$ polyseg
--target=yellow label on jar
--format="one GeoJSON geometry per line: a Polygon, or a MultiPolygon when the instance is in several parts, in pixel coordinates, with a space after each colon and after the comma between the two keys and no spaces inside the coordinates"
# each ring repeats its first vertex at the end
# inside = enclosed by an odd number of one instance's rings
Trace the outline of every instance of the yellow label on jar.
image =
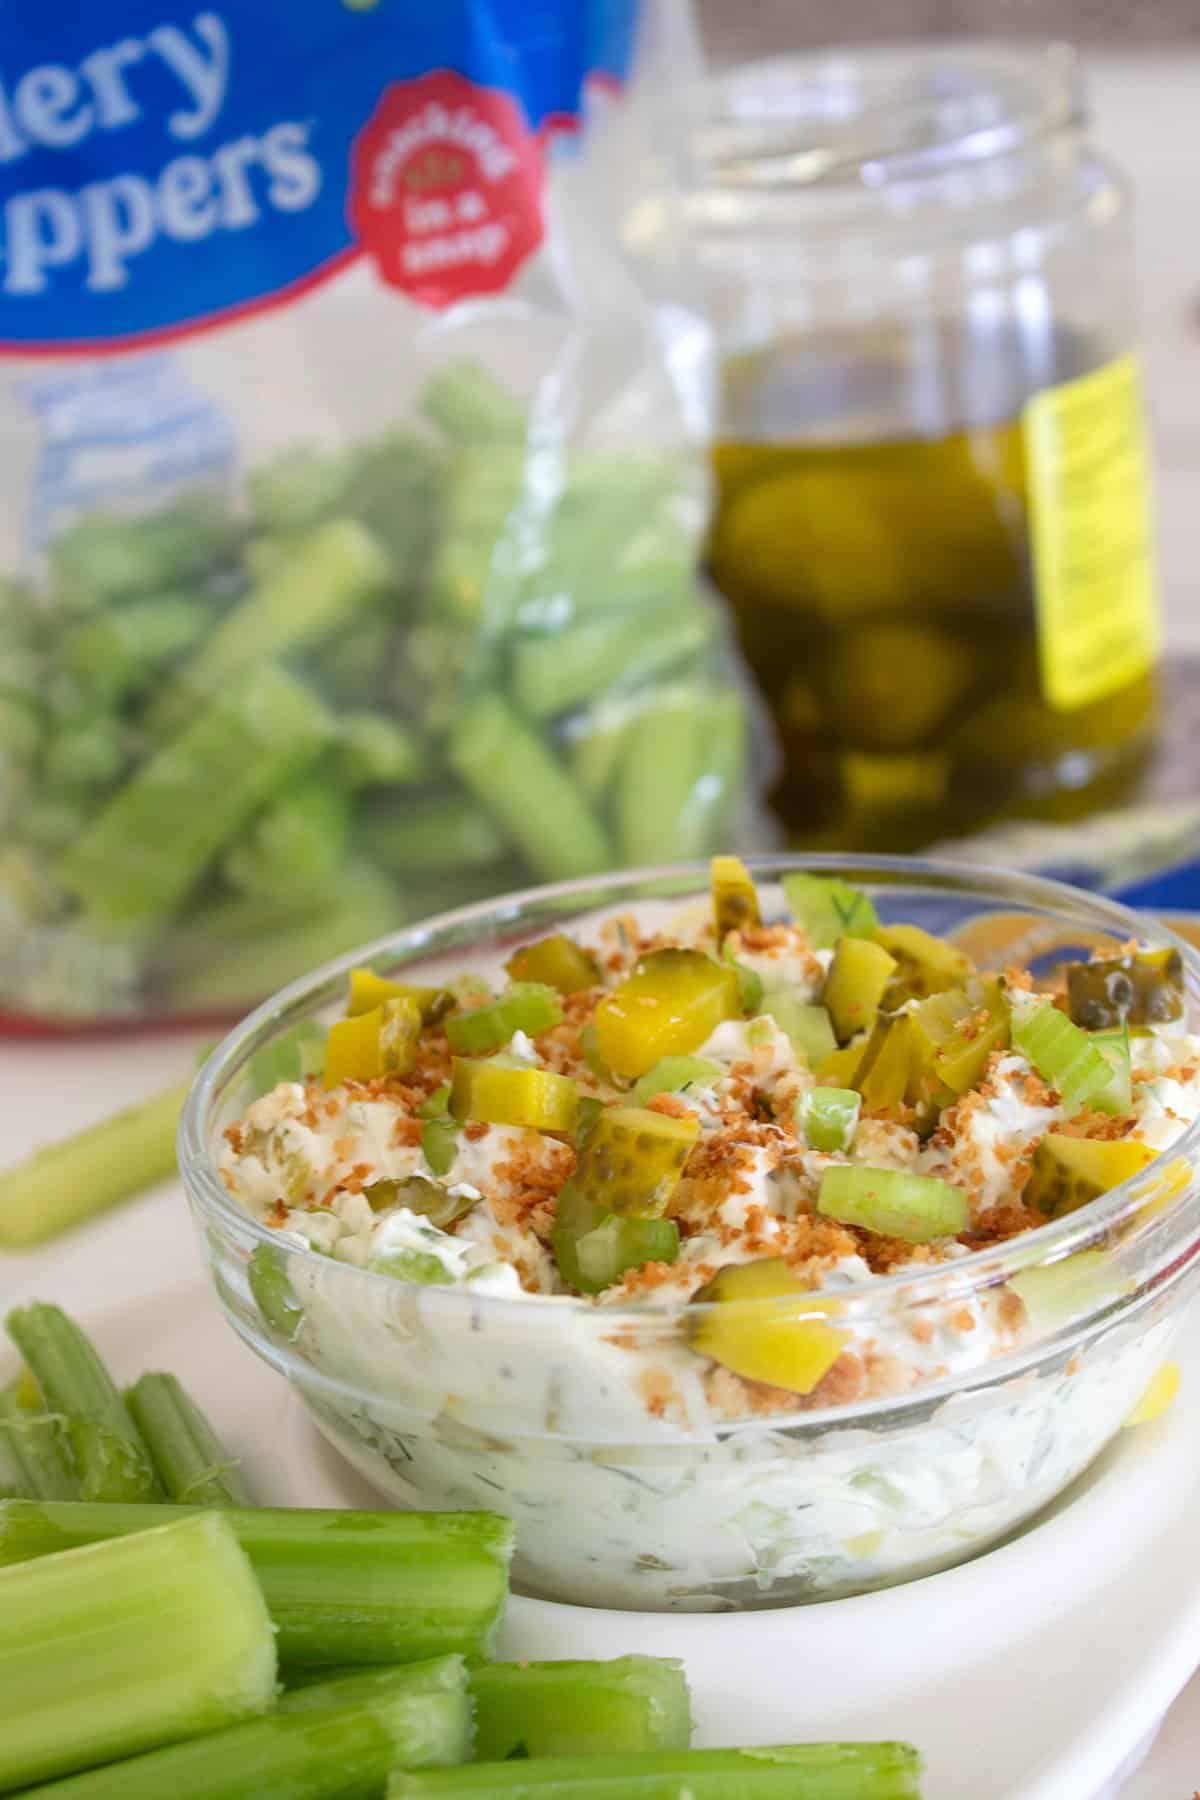
{"type": "Polygon", "coordinates": [[[1067,383],[1043,391],[1025,405],[1022,422],[1027,471],[1042,688],[1048,704],[1063,712],[1087,705],[1132,683],[1152,667],[1160,647],[1139,363],[1130,354],[1067,383]]]}

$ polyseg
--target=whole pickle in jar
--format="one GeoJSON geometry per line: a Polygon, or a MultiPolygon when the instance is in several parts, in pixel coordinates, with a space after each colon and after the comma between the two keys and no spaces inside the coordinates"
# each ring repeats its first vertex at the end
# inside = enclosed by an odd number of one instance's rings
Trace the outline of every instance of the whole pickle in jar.
{"type": "Polygon", "coordinates": [[[1068,997],[1072,1021],[1088,1030],[1110,1030],[1123,1024],[1144,1025],[1176,1021],[1184,1015],[1182,960],[1177,950],[1169,948],[1155,951],[1141,950],[1120,956],[1070,964],[1067,969],[1068,997]]]}

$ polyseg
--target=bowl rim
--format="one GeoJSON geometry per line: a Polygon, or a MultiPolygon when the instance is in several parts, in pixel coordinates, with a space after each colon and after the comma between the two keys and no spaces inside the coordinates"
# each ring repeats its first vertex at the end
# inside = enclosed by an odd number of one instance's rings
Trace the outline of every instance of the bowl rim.
{"type": "MultiPolygon", "coordinates": [[[[232,1070],[248,1061],[260,1033],[328,984],[373,959],[429,948],[429,939],[473,924],[494,926],[532,906],[594,896],[599,911],[605,894],[652,882],[695,884],[680,891],[679,904],[708,890],[709,862],[687,862],[623,870],[528,887],[428,917],[346,952],[281,988],[247,1015],[213,1048],[193,1080],[178,1123],[177,1156],[187,1195],[241,1234],[278,1249],[282,1234],[253,1217],[230,1194],[220,1179],[205,1133],[214,1098],[232,1070]]],[[[1142,1170],[1087,1206],[1002,1241],[926,1267],[910,1268],[836,1291],[840,1314],[856,1317],[882,1306],[941,1304],[1001,1283],[1029,1267],[1054,1263],[1090,1246],[1145,1205],[1146,1195],[1168,1164],[1188,1159],[1194,1178],[1200,1159],[1200,1114],[1142,1170]]],[[[1200,1003],[1200,950],[1157,919],[1088,890],[1035,874],[965,860],[860,854],[778,852],[744,857],[751,874],[773,881],[795,872],[903,878],[901,886],[938,885],[999,900],[1010,893],[1017,911],[1022,897],[1051,911],[1084,908],[1095,916],[1088,923],[1160,948],[1175,948],[1200,1003]]],[[[423,1305],[481,1308],[530,1320],[530,1301],[571,1309],[610,1330],[698,1319],[719,1302],[677,1301],[598,1306],[589,1298],[567,1295],[498,1295],[460,1284],[419,1288],[423,1305]]],[[[288,1237],[287,1252],[354,1280],[408,1289],[419,1285],[335,1259],[288,1237]]],[[[1157,1218],[1148,1212],[1145,1228],[1181,1218],[1189,1196],[1186,1187],[1174,1206],[1157,1218]]],[[[778,1300],[765,1298],[744,1305],[778,1307],[778,1300]]],[[[788,1306],[795,1318],[804,1318],[796,1297],[788,1306]]],[[[1191,1196],[1200,1215],[1200,1190],[1191,1196]]]]}

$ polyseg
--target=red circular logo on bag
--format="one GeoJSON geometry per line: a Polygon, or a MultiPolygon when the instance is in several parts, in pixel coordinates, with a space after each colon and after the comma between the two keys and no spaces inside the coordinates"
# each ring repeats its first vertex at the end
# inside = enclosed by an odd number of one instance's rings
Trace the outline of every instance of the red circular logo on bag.
{"type": "Polygon", "coordinates": [[[441,70],[387,87],[373,115],[353,144],[348,214],[352,229],[385,280],[425,306],[442,309],[461,299],[502,290],[542,239],[542,162],[538,145],[515,102],[502,91],[476,85],[455,72],[441,70]]]}

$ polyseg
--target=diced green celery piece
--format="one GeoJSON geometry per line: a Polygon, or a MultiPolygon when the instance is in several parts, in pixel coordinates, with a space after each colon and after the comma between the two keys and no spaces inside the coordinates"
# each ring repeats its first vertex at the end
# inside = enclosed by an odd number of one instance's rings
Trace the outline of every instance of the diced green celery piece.
{"type": "Polygon", "coordinates": [[[444,1027],[451,1050],[464,1054],[476,1054],[490,1051],[508,1043],[517,1031],[533,1037],[560,1023],[563,1016],[558,990],[545,984],[533,982],[514,982],[500,998],[488,1005],[455,1014],[446,1019],[444,1027]]]}
{"type": "Polygon", "coordinates": [[[496,1663],[473,1670],[469,1682],[476,1709],[475,1760],[501,1762],[506,1759],[626,1753],[657,1749],[685,1749],[690,1741],[689,1693],[682,1663],[674,1659],[632,1655],[606,1661],[496,1663]]]}
{"type": "Polygon", "coordinates": [[[965,1229],[970,1214],[965,1191],[941,1179],[911,1174],[905,1171],[857,1165],[832,1165],[823,1172],[816,1208],[821,1215],[883,1235],[917,1243],[955,1235],[965,1229]]]}
{"type": "Polygon", "coordinates": [[[847,1153],[853,1144],[861,1105],[861,1097],[856,1090],[818,1086],[808,1090],[797,1103],[798,1121],[813,1149],[828,1153],[847,1153]]]}
{"type": "Polygon", "coordinates": [[[435,1176],[445,1176],[456,1158],[460,1123],[448,1117],[435,1117],[424,1120],[421,1132],[421,1146],[425,1159],[435,1176]]]}
{"type": "Polygon", "coordinates": [[[548,880],[592,873],[610,867],[615,859],[605,830],[561,763],[497,695],[482,694],[465,703],[456,721],[449,744],[449,759],[464,783],[498,819],[509,838],[523,849],[533,867],[548,880]]]}
{"type": "Polygon", "coordinates": [[[1124,1021],[1119,1028],[1093,1033],[1090,1040],[1109,1064],[1111,1075],[1108,1085],[1095,1095],[1091,1103],[1096,1109],[1116,1115],[1128,1114],[1132,1106],[1132,1057],[1128,1022],[1124,1021]]]}
{"type": "Polygon", "coordinates": [[[1131,1277],[1124,1273],[1110,1250],[1094,1249],[1082,1251],[1052,1263],[1029,1266],[1010,1278],[1008,1285],[1023,1301],[1033,1327],[1039,1331],[1057,1329],[1083,1314],[1094,1313],[1104,1304],[1132,1292],[1135,1284],[1131,1277]]]}
{"type": "Polygon", "coordinates": [[[777,1745],[743,1749],[651,1751],[639,1754],[521,1759],[422,1773],[395,1772],[388,1787],[387,1800],[540,1800],[652,1800],[788,1800],[920,1800],[921,1759],[915,1749],[900,1743],[844,1743],[840,1744],[777,1745]]]}
{"type": "Polygon", "coordinates": [[[1046,1082],[1058,1090],[1064,1105],[1076,1109],[1092,1104],[1109,1090],[1113,1079],[1113,1071],[1109,1061],[1086,1032],[1050,1003],[1037,1001],[1014,1005],[1012,1020],[1012,1040],[1014,1048],[1025,1056],[1046,1082]]]}
{"type": "Polygon", "coordinates": [[[372,1254],[367,1266],[371,1271],[396,1279],[423,1285],[449,1284],[454,1278],[441,1259],[433,1253],[404,1248],[372,1254]]]}
{"type": "MultiPolygon", "coordinates": [[[[251,1508],[224,1508],[216,1517],[229,1523],[257,1575],[276,1630],[280,1660],[286,1663],[407,1664],[444,1654],[487,1656],[506,1600],[513,1534],[509,1520],[487,1512],[421,1512],[251,1508]]],[[[147,1530],[164,1517],[161,1507],[12,1501],[0,1504],[0,1567],[147,1530]]],[[[172,1515],[193,1517],[196,1509],[177,1507],[172,1515]]]]}
{"type": "Polygon", "coordinates": [[[172,1373],[145,1373],[125,1394],[126,1406],[149,1453],[169,1501],[210,1506],[249,1504],[250,1497],[235,1460],[227,1453],[206,1417],[172,1373]]]}
{"type": "Polygon", "coordinates": [[[574,1247],[575,1262],[578,1270],[578,1286],[582,1292],[597,1292],[615,1283],[629,1268],[638,1268],[649,1262],[673,1263],[678,1255],[680,1242],[678,1225],[671,1219],[608,1214],[593,1229],[577,1238],[574,1247]]]}
{"type": "Polygon", "coordinates": [[[819,1069],[838,1046],[828,1012],[825,1006],[799,1001],[787,988],[767,989],[762,1001],[760,1011],[762,1015],[771,1017],[790,1040],[794,1049],[803,1057],[810,1069],[819,1069]]]}
{"type": "Polygon", "coordinates": [[[191,1083],[189,1079],[55,1144],[44,1147],[0,1175],[0,1248],[23,1248],[43,1242],[172,1174],[176,1167],[175,1144],[179,1115],[191,1083]]]}
{"type": "MultiPolygon", "coordinates": [[[[225,1515],[207,1512],[178,1518],[153,1507],[140,1509],[142,1528],[135,1534],[0,1570],[0,1662],[5,1672],[0,1698],[0,1791],[32,1784],[224,1727],[265,1712],[273,1701],[276,1679],[276,1644],[261,1589],[225,1515]]],[[[77,1502],[63,1502],[88,1515],[92,1509],[77,1502]]],[[[8,1502],[41,1510],[42,1502],[8,1502]]]]}
{"type": "Polygon", "coordinates": [[[57,1306],[35,1303],[8,1313],[5,1327],[37,1384],[47,1409],[59,1415],[79,1474],[81,1496],[86,1501],[151,1501],[161,1498],[161,1490],[150,1456],[127,1409],[93,1345],[79,1327],[57,1306]]]}
{"type": "Polygon", "coordinates": [[[330,723],[315,696],[295,678],[266,663],[220,691],[173,740],[161,747],[103,807],[59,862],[59,876],[65,888],[79,899],[89,919],[128,932],[152,932],[178,907],[220,849],[285,781],[314,759],[329,737],[330,723]]]}
{"type": "Polygon", "coordinates": [[[665,1092],[685,1092],[692,1087],[707,1087],[722,1076],[722,1070],[720,1065],[707,1058],[692,1056],[667,1056],[662,1058],[635,1083],[631,1096],[636,1107],[645,1107],[657,1094],[665,1092]]]}
{"type": "Polygon", "coordinates": [[[842,936],[869,938],[880,923],[873,903],[864,892],[839,878],[796,872],[783,877],[782,886],[794,918],[807,934],[814,948],[833,948],[842,936]]]}
{"type": "Polygon", "coordinates": [[[232,1800],[379,1800],[390,1769],[454,1765],[469,1755],[471,1739],[470,1703],[462,1658],[451,1658],[329,1680],[286,1696],[274,1713],[264,1718],[84,1774],[43,1791],[52,1800],[232,1800]]]}
{"type": "Polygon", "coordinates": [[[446,1115],[448,1111],[451,1087],[449,1082],[444,1082],[429,1095],[428,1099],[421,1103],[417,1110],[418,1116],[424,1119],[437,1119],[446,1115]]]}
{"type": "Polygon", "coordinates": [[[293,555],[255,587],[218,625],[195,655],[159,695],[147,717],[150,734],[161,738],[183,729],[197,707],[221,694],[230,681],[251,669],[263,672],[271,660],[309,647],[343,627],[347,619],[381,593],[391,576],[386,554],[362,525],[351,518],[334,518],[300,540],[293,555]]]}
{"type": "Polygon", "coordinates": [[[248,1284],[261,1314],[272,1331],[286,1342],[291,1341],[303,1320],[304,1313],[291,1285],[284,1254],[279,1247],[272,1244],[259,1244],[251,1254],[247,1270],[248,1284]]]}
{"type": "Polygon", "coordinates": [[[762,976],[757,971],[730,954],[728,945],[723,952],[725,959],[733,967],[738,980],[739,996],[743,1015],[752,1016],[762,1011],[766,993],[766,986],[762,976]]]}

